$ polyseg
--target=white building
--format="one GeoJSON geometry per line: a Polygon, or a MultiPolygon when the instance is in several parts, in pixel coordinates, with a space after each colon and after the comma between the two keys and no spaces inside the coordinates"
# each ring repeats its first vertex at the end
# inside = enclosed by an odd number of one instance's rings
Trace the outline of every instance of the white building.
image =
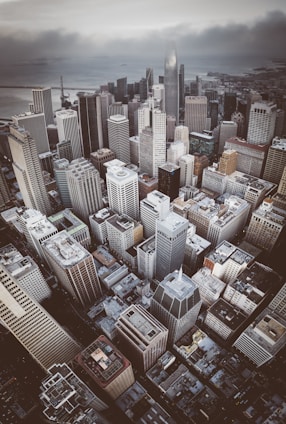
{"type": "Polygon", "coordinates": [[[54,161],[54,174],[57,186],[58,191],[60,195],[61,201],[64,207],[69,208],[73,207],[72,206],[67,179],[67,172],[69,164],[69,160],[65,158],[61,158],[54,161]]]}
{"type": "Polygon", "coordinates": [[[189,129],[187,126],[181,125],[179,125],[175,127],[174,140],[179,140],[184,142],[186,150],[186,154],[189,154],[189,129]]]}
{"type": "Polygon", "coordinates": [[[138,274],[144,278],[148,279],[150,281],[155,277],[156,261],[155,238],[155,236],[152,236],[145,240],[137,246],[137,258],[138,270],[138,274]]]}
{"type": "Polygon", "coordinates": [[[177,141],[172,142],[167,150],[167,162],[171,162],[178,165],[179,163],[180,158],[186,153],[185,146],[185,144],[181,141],[177,140],[177,141]]]}
{"type": "Polygon", "coordinates": [[[222,122],[219,126],[219,140],[218,153],[220,154],[223,152],[225,143],[228,139],[232,137],[236,137],[237,133],[237,129],[238,127],[237,123],[236,123],[232,121],[222,121],[222,122]]]}
{"type": "Polygon", "coordinates": [[[201,298],[203,303],[208,307],[218,300],[226,285],[224,282],[212,274],[210,269],[205,267],[201,267],[192,277],[192,281],[198,286],[201,298]]]}
{"type": "Polygon", "coordinates": [[[90,225],[92,233],[95,238],[99,243],[104,244],[107,240],[108,235],[107,232],[106,220],[115,214],[114,213],[110,208],[103,208],[98,211],[94,214],[90,215],[89,220],[90,225]]]}
{"type": "Polygon", "coordinates": [[[76,215],[86,223],[89,223],[89,216],[93,213],[102,208],[103,204],[99,171],[86,159],[80,158],[72,161],[68,167],[67,171],[67,179],[70,196],[73,210],[76,215]]]}
{"type": "Polygon", "coordinates": [[[274,136],[275,128],[275,124],[277,112],[277,107],[274,103],[262,101],[258,102],[255,102],[251,105],[249,119],[247,138],[248,143],[259,145],[260,144],[270,144],[274,136]]]}
{"type": "Polygon", "coordinates": [[[33,103],[33,112],[36,113],[44,113],[47,126],[53,124],[54,124],[54,119],[52,103],[52,98],[51,89],[50,87],[46,87],[44,88],[38,88],[32,89],[33,103]]]}
{"type": "Polygon", "coordinates": [[[82,144],[80,138],[80,133],[78,121],[78,116],[77,112],[71,109],[64,109],[66,110],[57,111],[56,114],[57,129],[58,133],[59,143],[66,140],[70,140],[71,144],[72,154],[74,160],[83,156],[82,148],[82,144]]]}
{"type": "Polygon", "coordinates": [[[108,140],[109,148],[116,154],[116,158],[127,163],[130,163],[130,156],[129,133],[129,120],[123,115],[118,114],[111,116],[108,120],[108,140]]]}
{"type": "Polygon", "coordinates": [[[139,215],[139,197],[138,180],[138,176],[136,172],[124,167],[112,166],[107,168],[106,181],[109,204],[110,208],[115,212],[121,214],[125,214],[129,216],[134,219],[138,219],[139,215]]]}
{"type": "Polygon", "coordinates": [[[194,175],[194,162],[195,158],[194,156],[189,154],[182,155],[179,159],[178,165],[180,166],[180,187],[186,186],[193,185],[194,175]]]}
{"type": "Polygon", "coordinates": [[[38,153],[39,154],[44,153],[50,151],[50,149],[48,137],[45,117],[44,113],[37,113],[28,112],[12,116],[12,121],[13,119],[14,124],[25,129],[35,141],[38,153]]]}
{"type": "Polygon", "coordinates": [[[148,196],[140,201],[140,217],[142,224],[144,228],[144,237],[147,238],[155,234],[156,228],[156,223],[157,219],[165,219],[170,211],[170,197],[162,193],[157,190],[154,190],[146,195],[148,196]]]}
{"type": "Polygon", "coordinates": [[[92,255],[79,243],[64,230],[44,242],[43,246],[47,259],[59,282],[70,295],[84,307],[91,306],[102,295],[101,287],[98,278],[96,269],[92,255]]]}

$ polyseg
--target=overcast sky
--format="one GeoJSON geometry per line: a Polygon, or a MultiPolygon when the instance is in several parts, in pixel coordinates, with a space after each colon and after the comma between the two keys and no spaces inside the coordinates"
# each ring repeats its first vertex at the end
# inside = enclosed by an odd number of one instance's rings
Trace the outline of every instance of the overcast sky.
{"type": "Polygon", "coordinates": [[[0,52],[1,62],[43,57],[54,57],[74,55],[120,54],[124,55],[135,54],[155,56],[162,52],[168,40],[176,40],[177,50],[182,54],[200,54],[204,55],[220,53],[226,55],[230,53],[239,55],[248,54],[286,56],[285,42],[286,38],[286,0],[242,0],[235,2],[227,0],[53,0],[0,0],[0,52]]]}

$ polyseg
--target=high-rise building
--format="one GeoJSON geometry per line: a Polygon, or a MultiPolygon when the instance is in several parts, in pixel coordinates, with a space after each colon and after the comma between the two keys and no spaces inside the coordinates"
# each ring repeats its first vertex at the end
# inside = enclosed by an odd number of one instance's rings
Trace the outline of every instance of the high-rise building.
{"type": "Polygon", "coordinates": [[[117,158],[114,152],[108,148],[102,148],[90,154],[90,158],[91,162],[96,168],[99,172],[100,173],[100,177],[105,180],[106,176],[106,168],[104,165],[105,163],[117,158]]]}
{"type": "Polygon", "coordinates": [[[205,132],[201,133],[197,132],[191,132],[190,135],[190,146],[189,153],[195,155],[196,153],[200,155],[207,156],[207,158],[211,161],[213,161],[214,156],[216,152],[216,139],[213,133],[209,132],[205,132]]]}
{"type": "Polygon", "coordinates": [[[177,165],[179,164],[179,161],[182,156],[185,155],[186,151],[185,148],[185,144],[181,141],[177,140],[179,141],[175,141],[169,144],[169,148],[167,150],[167,162],[170,162],[177,165]]]}
{"type": "Polygon", "coordinates": [[[128,113],[129,127],[129,131],[130,137],[136,136],[138,133],[138,110],[140,106],[140,102],[136,99],[132,99],[132,101],[129,101],[128,104],[128,113]]]}
{"type": "Polygon", "coordinates": [[[73,154],[70,140],[64,140],[56,144],[57,156],[60,159],[67,159],[69,162],[73,160],[73,154]]]}
{"type": "Polygon", "coordinates": [[[178,124],[179,116],[179,93],[178,74],[177,55],[175,45],[169,45],[165,59],[165,71],[164,75],[165,97],[165,106],[166,114],[175,116],[176,121],[178,124]]]}
{"type": "Polygon", "coordinates": [[[102,391],[109,395],[112,400],[116,399],[133,384],[135,380],[131,363],[104,335],[101,335],[78,355],[77,355],[76,360],[102,391]]]}
{"type": "Polygon", "coordinates": [[[279,239],[285,231],[286,225],[286,220],[284,212],[280,210],[273,207],[273,200],[269,198],[265,198],[261,205],[252,213],[251,219],[246,233],[245,240],[254,245],[268,252],[272,251],[279,239]]]}
{"type": "Polygon", "coordinates": [[[263,179],[274,183],[279,184],[281,178],[286,164],[286,138],[281,139],[277,137],[275,137],[272,142],[271,146],[269,148],[266,162],[263,175],[263,179]]]}
{"type": "Polygon", "coordinates": [[[151,91],[154,83],[153,68],[148,67],[147,69],[146,67],[146,74],[147,88],[148,96],[151,91]]]}
{"type": "Polygon", "coordinates": [[[116,323],[116,326],[121,344],[125,347],[126,354],[134,365],[146,372],[166,350],[168,334],[168,330],[154,317],[139,304],[131,305],[131,306],[122,312],[116,323]]]}
{"type": "Polygon", "coordinates": [[[107,120],[109,116],[109,107],[112,103],[114,101],[114,97],[110,92],[104,90],[104,91],[100,92],[99,95],[100,96],[101,112],[102,131],[103,137],[103,146],[104,148],[108,148],[108,135],[107,120]]]}
{"type": "Polygon", "coordinates": [[[269,307],[282,317],[285,319],[286,319],[286,283],[284,283],[280,290],[278,292],[270,303],[269,306],[269,307]]]}
{"type": "Polygon", "coordinates": [[[12,278],[15,278],[16,282],[36,301],[40,303],[51,296],[52,293],[37,264],[35,262],[30,256],[24,256],[16,249],[14,245],[10,244],[0,248],[0,262],[8,275],[12,278]]]}
{"type": "Polygon", "coordinates": [[[218,100],[210,100],[209,103],[209,115],[211,120],[210,129],[211,130],[213,130],[218,124],[219,105],[219,104],[218,100]]]}
{"type": "Polygon", "coordinates": [[[78,99],[78,103],[79,123],[81,135],[82,149],[83,154],[85,158],[89,158],[91,152],[96,151],[103,147],[102,121],[101,120],[101,107],[100,96],[97,94],[85,92],[77,92],[78,99]]]}
{"type": "Polygon", "coordinates": [[[179,108],[184,108],[185,100],[185,77],[184,64],[181,64],[179,70],[179,108]]]}
{"type": "Polygon", "coordinates": [[[225,150],[222,154],[219,163],[218,171],[224,174],[229,175],[236,171],[237,163],[237,158],[238,154],[237,154],[236,150],[225,150]]]}
{"type": "Polygon", "coordinates": [[[115,254],[119,259],[123,259],[128,263],[129,257],[127,251],[131,247],[140,243],[143,239],[143,228],[142,224],[138,222],[126,215],[116,215],[118,214],[112,216],[106,220],[106,224],[109,246],[111,252],[115,254]]]}
{"type": "Polygon", "coordinates": [[[222,122],[219,127],[219,136],[218,153],[221,155],[224,149],[226,140],[227,140],[232,137],[236,137],[237,133],[237,123],[236,123],[232,121],[222,121],[222,122]]]}
{"type": "Polygon", "coordinates": [[[107,169],[106,180],[107,190],[110,208],[114,211],[120,214],[125,214],[129,216],[134,219],[138,219],[139,215],[139,201],[138,180],[138,176],[136,172],[124,167],[119,167],[114,166],[107,169]]]}
{"type": "Polygon", "coordinates": [[[193,185],[194,169],[194,164],[195,158],[194,156],[189,154],[184,154],[186,155],[181,156],[178,164],[180,168],[180,187],[188,185],[193,185]]]}
{"type": "Polygon", "coordinates": [[[165,219],[170,211],[170,197],[162,193],[157,190],[155,190],[150,193],[148,193],[146,198],[142,199],[140,203],[140,218],[144,228],[144,237],[148,238],[154,235],[156,230],[156,223],[157,219],[165,219]]]}
{"type": "Polygon", "coordinates": [[[54,174],[57,186],[58,191],[60,195],[61,201],[64,207],[69,208],[73,207],[72,206],[68,185],[67,178],[67,172],[69,164],[69,160],[65,158],[61,158],[54,161],[54,174]]]}
{"type": "Polygon", "coordinates": [[[44,113],[45,117],[46,125],[54,124],[54,116],[53,112],[52,101],[51,88],[47,87],[45,88],[38,88],[32,89],[33,103],[33,112],[36,113],[44,113]]]}
{"type": "Polygon", "coordinates": [[[192,280],[197,286],[199,290],[200,296],[204,305],[208,307],[210,306],[218,300],[227,285],[221,280],[212,274],[210,269],[205,267],[201,267],[191,278],[192,280]]]}
{"type": "Polygon", "coordinates": [[[95,411],[103,411],[109,406],[96,396],[93,392],[71,369],[66,363],[52,365],[47,371],[49,375],[41,382],[41,392],[39,396],[40,400],[44,406],[43,414],[47,418],[48,422],[77,423],[87,420],[89,422],[104,424],[109,424],[106,420],[95,411]]]}
{"type": "Polygon", "coordinates": [[[8,204],[10,201],[10,194],[7,182],[4,174],[1,168],[1,161],[0,164],[0,209],[5,208],[6,204],[8,204]]]}
{"type": "Polygon", "coordinates": [[[24,347],[38,364],[46,370],[56,362],[68,362],[74,358],[80,351],[81,347],[49,314],[46,310],[39,305],[17,282],[6,270],[4,266],[0,263],[0,296],[1,300],[0,317],[2,322],[24,347]]]}
{"type": "Polygon", "coordinates": [[[73,210],[76,215],[86,223],[89,223],[89,216],[98,210],[102,208],[103,204],[99,172],[87,159],[81,158],[72,161],[69,165],[67,171],[67,181],[73,210]]]}
{"type": "Polygon", "coordinates": [[[98,243],[103,244],[107,241],[107,237],[108,237],[107,231],[106,220],[115,214],[110,208],[104,208],[91,215],[90,214],[89,221],[92,233],[98,243]]]}
{"type": "Polygon", "coordinates": [[[93,257],[86,249],[64,230],[54,236],[43,242],[43,247],[47,259],[59,282],[63,287],[81,306],[85,307],[92,306],[102,293],[93,257]]]}
{"type": "Polygon", "coordinates": [[[170,212],[164,219],[157,220],[156,231],[156,276],[157,280],[162,281],[166,275],[180,268],[183,262],[189,221],[174,212],[170,212]]]}
{"type": "Polygon", "coordinates": [[[248,131],[247,136],[247,140],[249,143],[257,145],[262,144],[270,144],[274,136],[277,108],[276,104],[269,102],[256,102],[251,105],[249,119],[248,131]]]}
{"type": "Polygon", "coordinates": [[[111,116],[108,120],[108,140],[109,148],[116,154],[116,158],[126,163],[130,163],[130,157],[129,134],[129,120],[123,115],[118,114],[111,116]]]}
{"type": "Polygon", "coordinates": [[[246,131],[245,117],[241,112],[237,111],[235,111],[231,116],[231,121],[237,124],[237,136],[240,137],[245,137],[246,131]]]}
{"type": "Polygon", "coordinates": [[[78,122],[78,116],[77,112],[71,109],[67,109],[65,110],[57,111],[56,114],[57,129],[58,133],[59,143],[66,140],[70,140],[71,144],[73,160],[82,157],[83,153],[82,148],[82,144],[80,138],[80,134],[78,122]]]}
{"type": "Polygon", "coordinates": [[[180,125],[175,127],[174,139],[175,141],[178,140],[183,141],[185,146],[186,152],[186,154],[189,154],[189,131],[188,127],[183,125],[180,125]]]}
{"type": "Polygon", "coordinates": [[[156,259],[155,240],[155,236],[151,236],[151,237],[145,240],[137,246],[137,256],[138,274],[144,278],[150,281],[155,277],[156,259]]]}
{"type": "Polygon", "coordinates": [[[189,132],[195,132],[202,133],[206,129],[207,107],[207,97],[203,96],[185,96],[185,125],[189,128],[189,132]]]}
{"type": "Polygon", "coordinates": [[[122,101],[117,101],[112,103],[111,103],[108,108],[108,118],[110,118],[112,116],[118,115],[122,115],[126,117],[127,120],[128,116],[128,106],[127,104],[123,104],[122,101]]]}
{"type": "Polygon", "coordinates": [[[154,100],[155,98],[158,103],[159,101],[159,109],[165,112],[165,89],[164,84],[157,84],[152,86],[152,93],[154,100]]]}
{"type": "Polygon", "coordinates": [[[285,165],[284,169],[277,191],[272,198],[274,206],[281,209],[286,210],[286,167],[285,165]]]}
{"type": "Polygon", "coordinates": [[[180,179],[180,167],[172,163],[167,162],[159,167],[158,172],[158,190],[164,194],[170,197],[171,203],[179,195],[180,179]]]}
{"type": "Polygon", "coordinates": [[[224,120],[226,121],[230,121],[232,113],[235,112],[236,108],[237,99],[236,98],[236,93],[229,92],[225,92],[224,95],[224,120]]]}
{"type": "Polygon", "coordinates": [[[175,116],[171,115],[167,115],[166,120],[166,138],[167,142],[171,142],[174,141],[174,136],[176,124],[176,120],[175,116]]]}
{"type": "Polygon", "coordinates": [[[116,95],[115,96],[117,102],[124,102],[125,99],[126,101],[127,89],[127,77],[122,77],[124,78],[117,79],[116,95]]]}
{"type": "Polygon", "coordinates": [[[50,151],[50,149],[47,131],[45,117],[44,113],[34,113],[28,112],[23,114],[11,116],[14,124],[25,129],[35,141],[38,153],[39,154],[44,153],[50,151]]]}
{"type": "Polygon", "coordinates": [[[169,343],[173,344],[178,340],[189,330],[195,325],[200,309],[202,303],[197,285],[181,270],[176,270],[167,275],[164,279],[158,286],[151,301],[150,312],[163,324],[168,328],[169,332],[168,339],[169,343]]]}
{"type": "Polygon", "coordinates": [[[11,124],[10,129],[10,133],[8,137],[11,152],[13,160],[13,169],[26,207],[38,210],[48,216],[52,211],[50,201],[46,190],[39,159],[35,141],[30,137],[28,132],[17,126],[11,124]]]}

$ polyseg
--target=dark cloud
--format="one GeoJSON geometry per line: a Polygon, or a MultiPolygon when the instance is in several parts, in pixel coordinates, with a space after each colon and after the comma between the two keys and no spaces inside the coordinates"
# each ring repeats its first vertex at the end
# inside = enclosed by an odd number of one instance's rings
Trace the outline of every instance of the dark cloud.
{"type": "Polygon", "coordinates": [[[0,55],[2,64],[23,61],[34,60],[38,58],[50,58],[86,56],[94,56],[98,54],[116,55],[153,58],[157,56],[164,57],[166,41],[175,40],[177,44],[177,49],[180,56],[195,55],[219,55],[223,56],[232,55],[240,56],[244,55],[271,56],[286,56],[285,46],[286,34],[286,15],[278,10],[268,14],[265,18],[258,21],[251,26],[244,24],[230,24],[223,26],[215,26],[197,33],[186,25],[179,25],[160,31],[149,31],[146,36],[139,39],[135,37],[123,39],[110,40],[104,44],[96,39],[85,38],[75,33],[68,34],[62,30],[44,32],[34,35],[26,33],[4,34],[0,37],[0,55]]]}

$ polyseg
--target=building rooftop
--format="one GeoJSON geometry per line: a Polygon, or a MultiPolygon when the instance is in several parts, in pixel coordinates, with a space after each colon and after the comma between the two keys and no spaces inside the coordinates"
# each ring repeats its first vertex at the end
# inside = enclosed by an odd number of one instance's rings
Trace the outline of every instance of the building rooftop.
{"type": "Polygon", "coordinates": [[[206,141],[214,141],[214,136],[203,133],[195,132],[191,132],[190,135],[191,139],[193,136],[193,138],[202,139],[206,141]]]}
{"type": "Polygon", "coordinates": [[[248,263],[252,261],[254,257],[233,245],[229,242],[224,240],[213,250],[206,255],[206,258],[210,260],[215,263],[223,264],[229,259],[233,260],[239,264],[248,263]]]}
{"type": "Polygon", "coordinates": [[[112,287],[112,291],[113,291],[115,295],[122,299],[129,295],[136,286],[140,281],[140,280],[135,274],[131,273],[129,273],[117,283],[115,283],[112,287]]]}
{"type": "Polygon", "coordinates": [[[108,249],[107,249],[103,246],[101,245],[97,247],[96,251],[92,252],[93,257],[99,261],[99,262],[105,266],[110,267],[114,264],[116,263],[116,259],[112,256],[108,249]]]}
{"type": "Polygon", "coordinates": [[[173,172],[181,168],[177,165],[170,162],[166,162],[166,163],[161,165],[160,167],[159,165],[159,169],[161,169],[165,170],[169,172],[173,172]]]}
{"type": "Polygon", "coordinates": [[[272,142],[272,145],[270,147],[271,149],[275,149],[283,151],[286,151],[286,139],[284,138],[275,137],[272,142]]]}
{"type": "Polygon", "coordinates": [[[62,267],[66,268],[71,267],[80,262],[91,255],[85,248],[72,237],[68,234],[66,230],[63,230],[50,238],[42,242],[43,247],[47,250],[53,259],[62,267]]]}
{"type": "MultiPolygon", "coordinates": [[[[161,287],[164,291],[166,295],[173,299],[177,299],[181,301],[192,296],[197,288],[197,286],[190,277],[183,273],[181,268],[180,272],[177,270],[167,275],[158,287],[161,287]]],[[[156,296],[153,297],[156,299],[156,296]]],[[[161,288],[160,291],[161,293],[161,288]]]]}
{"type": "Polygon", "coordinates": [[[113,225],[116,229],[123,233],[124,232],[134,228],[135,227],[139,225],[137,221],[134,220],[130,217],[126,215],[118,215],[116,214],[109,218],[107,223],[113,225]]]}
{"type": "Polygon", "coordinates": [[[165,227],[170,233],[170,231],[174,231],[182,226],[183,226],[189,221],[187,220],[176,213],[174,212],[170,212],[165,219],[159,221],[160,223],[160,227],[165,227]]]}
{"type": "Polygon", "coordinates": [[[186,245],[194,250],[195,250],[196,254],[198,255],[207,249],[211,244],[209,241],[203,238],[197,234],[195,234],[191,236],[187,236],[186,245]]]}
{"type": "Polygon", "coordinates": [[[246,319],[246,317],[240,310],[235,308],[235,307],[224,300],[220,298],[208,309],[208,313],[210,313],[220,320],[223,324],[230,328],[233,331],[237,330],[240,326],[246,319]]]}
{"type": "Polygon", "coordinates": [[[137,249],[141,249],[143,251],[147,253],[151,253],[155,252],[155,236],[153,236],[146,240],[145,240],[137,246],[137,249]]]}
{"type": "Polygon", "coordinates": [[[108,218],[114,215],[114,212],[109,208],[103,208],[91,216],[91,219],[99,224],[102,224],[108,218]]]}

